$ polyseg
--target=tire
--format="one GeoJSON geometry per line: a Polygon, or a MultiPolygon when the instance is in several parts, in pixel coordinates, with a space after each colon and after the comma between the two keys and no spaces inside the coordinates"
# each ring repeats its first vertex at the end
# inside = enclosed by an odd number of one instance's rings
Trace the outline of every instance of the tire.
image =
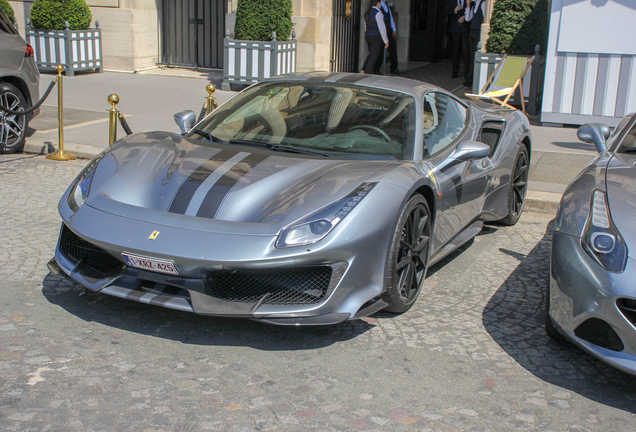
{"type": "Polygon", "coordinates": [[[549,314],[550,304],[550,283],[548,280],[547,293],[545,303],[545,331],[547,336],[558,342],[564,342],[565,340],[563,336],[559,333],[554,324],[549,314]]]}
{"type": "MultiPolygon", "coordinates": [[[[0,111],[0,153],[4,154],[17,152],[23,150],[25,143],[28,125],[28,115],[11,115],[0,111]]],[[[26,99],[23,95],[14,85],[7,83],[0,83],[0,105],[15,111],[28,108],[26,99]]]]}
{"type": "Polygon", "coordinates": [[[511,226],[517,223],[521,215],[527,192],[529,161],[528,152],[525,145],[521,144],[517,154],[511,175],[510,188],[508,196],[508,215],[499,221],[500,223],[511,226]]]}
{"type": "Polygon", "coordinates": [[[403,209],[393,236],[387,264],[386,289],[382,297],[389,305],[384,309],[389,312],[400,313],[406,312],[412,307],[420,293],[427,272],[430,249],[430,240],[432,232],[432,226],[430,210],[426,200],[420,195],[414,195],[407,203],[403,209]]]}

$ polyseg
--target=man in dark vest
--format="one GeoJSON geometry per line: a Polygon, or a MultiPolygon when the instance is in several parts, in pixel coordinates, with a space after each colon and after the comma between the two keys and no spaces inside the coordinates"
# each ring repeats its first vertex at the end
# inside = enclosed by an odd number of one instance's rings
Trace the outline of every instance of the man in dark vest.
{"type": "Polygon", "coordinates": [[[466,6],[466,0],[449,0],[447,11],[447,15],[450,21],[450,31],[452,38],[452,74],[451,78],[457,78],[459,75],[459,70],[460,58],[464,65],[464,80],[468,77],[470,66],[470,59],[468,37],[469,39],[470,22],[465,20],[466,6]]]}
{"type": "MultiPolygon", "coordinates": [[[[397,30],[394,18],[390,7],[385,0],[381,0],[381,5],[380,9],[383,15],[389,45],[388,47],[390,63],[390,74],[400,76],[404,75],[398,68],[398,61],[396,37],[397,37],[397,30]]],[[[375,68],[378,69],[382,66],[383,55],[381,55],[375,68]]]]}
{"type": "Polygon", "coordinates": [[[383,15],[380,9],[382,1],[378,0],[368,12],[365,23],[366,25],[365,38],[369,48],[369,53],[362,67],[361,73],[370,73],[367,71],[372,70],[374,74],[380,74],[379,70],[376,66],[378,60],[383,53],[384,48],[387,48],[389,44],[383,15]]]}
{"type": "Polygon", "coordinates": [[[485,0],[475,0],[474,3],[470,0],[466,0],[467,2],[466,21],[470,22],[469,42],[470,60],[470,70],[465,82],[464,85],[468,87],[472,87],[473,76],[474,72],[474,58],[477,47],[477,44],[480,40],[481,26],[484,21],[485,13],[485,0]]]}

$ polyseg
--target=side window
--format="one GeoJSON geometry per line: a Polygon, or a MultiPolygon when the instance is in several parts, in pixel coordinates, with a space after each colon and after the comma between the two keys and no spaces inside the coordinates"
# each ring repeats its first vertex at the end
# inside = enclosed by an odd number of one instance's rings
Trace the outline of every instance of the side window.
{"type": "Polygon", "coordinates": [[[439,92],[430,92],[425,95],[424,105],[423,124],[424,141],[430,155],[435,155],[453,144],[465,126],[467,110],[464,106],[447,95],[439,92]]]}
{"type": "Polygon", "coordinates": [[[618,152],[621,153],[628,153],[636,152],[636,123],[634,123],[629,131],[625,135],[622,140],[618,152]]]}

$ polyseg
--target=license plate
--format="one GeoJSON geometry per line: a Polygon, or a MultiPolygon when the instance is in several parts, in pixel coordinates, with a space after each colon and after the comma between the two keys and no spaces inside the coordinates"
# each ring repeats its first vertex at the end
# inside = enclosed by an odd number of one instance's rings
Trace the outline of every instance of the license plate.
{"type": "Polygon", "coordinates": [[[146,270],[170,274],[177,275],[178,273],[174,264],[172,261],[168,261],[122,253],[122,256],[128,265],[128,266],[146,270]]]}

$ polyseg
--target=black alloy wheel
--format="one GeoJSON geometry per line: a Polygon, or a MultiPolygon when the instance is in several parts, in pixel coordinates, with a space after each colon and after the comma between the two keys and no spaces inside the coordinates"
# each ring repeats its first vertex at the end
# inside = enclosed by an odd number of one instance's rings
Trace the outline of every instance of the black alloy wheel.
{"type": "MultiPolygon", "coordinates": [[[[0,153],[11,153],[23,150],[25,142],[28,124],[27,115],[12,115],[0,110],[0,153]]],[[[27,108],[26,100],[20,91],[14,85],[7,83],[2,83],[0,86],[0,105],[13,111],[21,111],[27,108]]]]}
{"type": "Polygon", "coordinates": [[[415,195],[407,203],[403,210],[393,236],[387,269],[386,291],[382,298],[390,305],[384,310],[397,313],[407,312],[415,302],[421,290],[427,271],[430,248],[430,240],[432,229],[430,209],[425,199],[420,195],[415,195]]]}
{"type": "Polygon", "coordinates": [[[528,153],[525,145],[521,144],[520,149],[517,155],[511,178],[509,198],[508,199],[508,215],[499,222],[507,225],[515,225],[518,221],[521,215],[527,192],[529,165],[528,153]]]}

